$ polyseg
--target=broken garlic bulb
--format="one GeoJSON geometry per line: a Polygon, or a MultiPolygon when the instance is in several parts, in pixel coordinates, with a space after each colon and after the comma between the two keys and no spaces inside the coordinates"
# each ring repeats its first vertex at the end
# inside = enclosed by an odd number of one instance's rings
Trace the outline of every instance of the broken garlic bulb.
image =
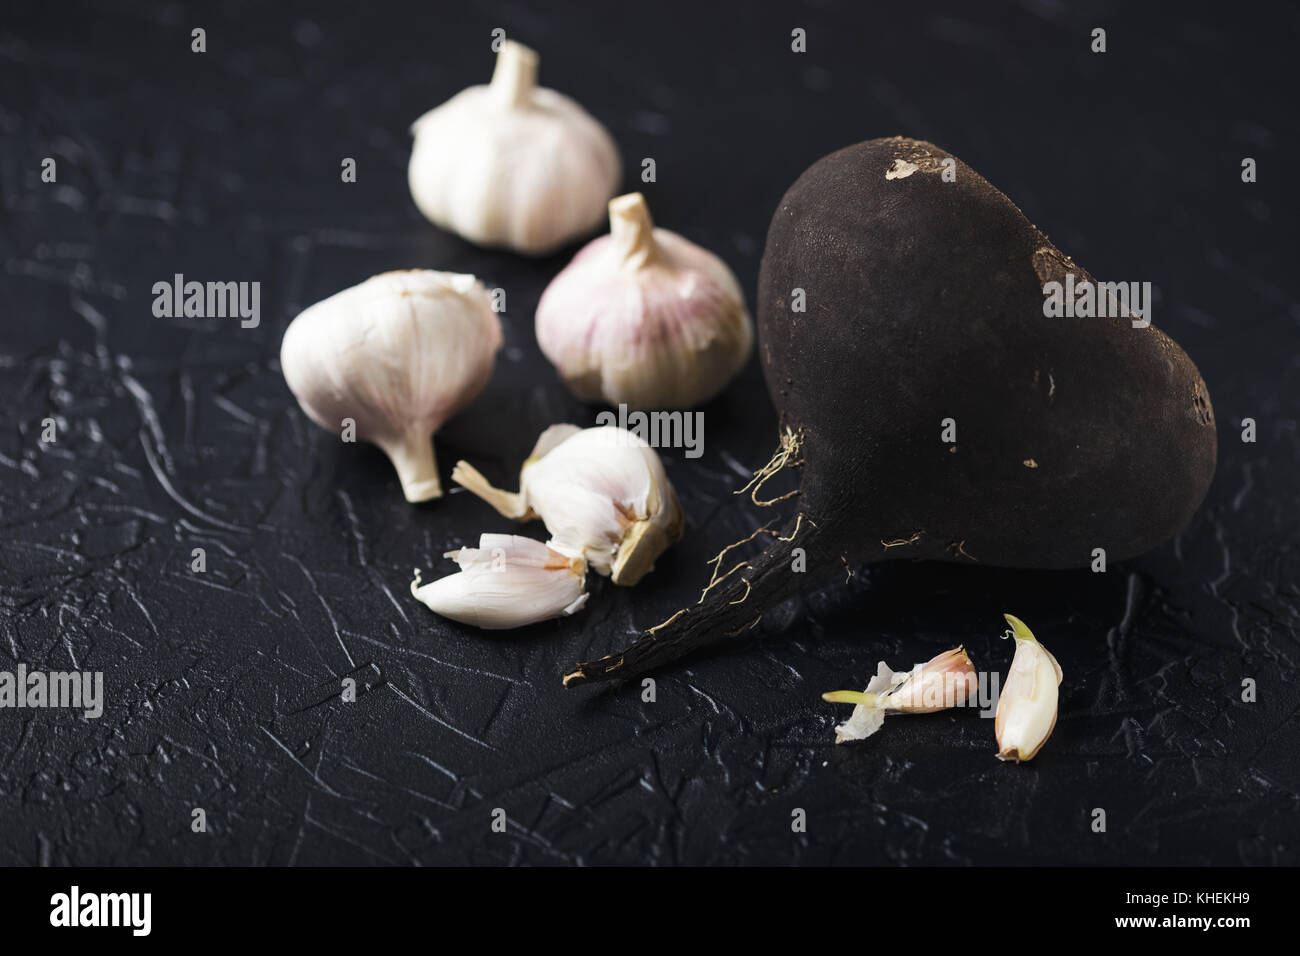
{"type": "Polygon", "coordinates": [[[833,691],[822,695],[827,702],[856,704],[854,710],[846,722],[836,727],[836,744],[863,739],[877,732],[888,713],[927,714],[962,705],[975,699],[977,680],[973,664],[961,645],[914,667],[911,671],[895,672],[883,661],[879,661],[877,673],[863,692],[833,691]]]}
{"type": "Polygon", "coordinates": [[[532,49],[508,40],[500,48],[490,85],[471,86],[416,120],[411,129],[415,140],[407,173],[412,197],[425,218],[481,246],[501,246],[530,255],[543,255],[596,230],[622,175],[616,146],[603,126],[572,99],[536,84],[539,57],[532,49]]]}
{"type": "Polygon", "coordinates": [[[633,585],[652,570],[657,557],[682,535],[684,520],[680,504],[656,451],[634,433],[612,426],[583,429],[566,424],[551,426],[543,432],[520,472],[520,492],[512,493],[495,488],[470,464],[460,460],[453,469],[452,480],[486,501],[501,514],[519,521],[541,518],[552,536],[547,546],[570,557],[582,557],[598,573],[611,576],[615,584],[633,585]]]}
{"type": "Polygon", "coordinates": [[[536,334],[541,348],[573,393],[585,401],[602,401],[639,410],[691,408],[718,395],[745,364],[753,344],[753,326],[735,275],[720,258],[670,231],[654,227],[643,195],[635,192],[609,201],[610,234],[591,241],[545,289],[536,312],[536,334]]]}
{"type": "Polygon", "coordinates": [[[1053,731],[1057,719],[1059,686],[1064,676],[1054,656],[1041,645],[1027,626],[1016,617],[1006,614],[1016,646],[1011,666],[999,697],[995,721],[995,733],[999,748],[997,755],[1000,760],[1019,762],[1028,761],[1036,755],[1053,731]]]}
{"type": "Polygon", "coordinates": [[[510,629],[575,613],[585,605],[585,561],[563,555],[534,539],[503,534],[481,534],[478,548],[463,548],[443,555],[456,561],[461,571],[423,585],[417,568],[411,586],[412,595],[440,616],[485,629],[510,629]]]}
{"type": "Polygon", "coordinates": [[[355,438],[378,444],[395,466],[407,501],[417,502],[442,496],[431,435],[480,392],[490,378],[503,334],[487,290],[471,275],[414,270],[384,273],[308,307],[289,324],[282,342],[280,359],[285,381],[307,415],[320,426],[346,438],[351,427],[355,438]]]}

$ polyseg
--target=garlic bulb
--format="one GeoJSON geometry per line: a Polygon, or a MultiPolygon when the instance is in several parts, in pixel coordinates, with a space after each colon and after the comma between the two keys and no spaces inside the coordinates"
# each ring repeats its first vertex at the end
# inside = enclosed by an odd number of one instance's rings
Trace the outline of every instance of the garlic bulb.
{"type": "Polygon", "coordinates": [[[596,229],[622,175],[616,146],[603,126],[571,99],[555,91],[536,86],[538,56],[533,50],[509,40],[500,47],[491,83],[468,88],[418,119],[411,127],[414,143],[408,171],[411,194],[418,208],[432,222],[482,246],[502,246],[531,255],[544,255],[596,229]]]}
{"type": "Polygon", "coordinates": [[[1016,617],[1008,614],[1004,617],[1011,626],[1016,648],[1012,663],[999,697],[995,721],[995,734],[999,746],[998,759],[1018,762],[1027,761],[1034,757],[1053,731],[1058,712],[1058,688],[1064,676],[1054,656],[1041,645],[1027,626],[1016,617]]]}
{"type": "Polygon", "coordinates": [[[503,335],[486,289],[471,275],[415,270],[380,274],[308,307],[289,324],[282,342],[280,360],[286,383],[308,416],[325,429],[371,442],[379,446],[395,465],[406,498],[414,503],[442,495],[431,437],[443,423],[475,397],[489,380],[503,335]]]}
{"type": "Polygon", "coordinates": [[[864,739],[879,730],[887,713],[929,714],[964,704],[975,699],[977,679],[973,665],[963,647],[959,646],[936,656],[926,663],[917,665],[909,672],[895,672],[883,661],[878,662],[878,670],[864,692],[836,691],[823,694],[823,700],[835,703],[852,703],[857,704],[848,721],[836,727],[836,744],[864,739]]]}
{"type": "Polygon", "coordinates": [[[503,515],[518,520],[542,519],[552,537],[547,546],[567,556],[584,558],[590,567],[621,585],[634,585],[653,568],[656,557],[681,536],[684,523],[682,510],[657,453],[640,437],[611,425],[583,430],[573,425],[554,425],[544,431],[520,472],[520,492],[512,493],[495,488],[467,462],[457,462],[451,479],[485,500],[503,515]]]}
{"type": "Polygon", "coordinates": [[[461,571],[422,586],[418,568],[411,586],[411,594],[439,615],[485,629],[508,629],[574,613],[582,608],[588,597],[584,589],[586,567],[582,559],[564,556],[542,543],[529,538],[500,534],[482,534],[478,548],[463,548],[443,555],[456,561],[461,571]]]}
{"type": "Polygon", "coordinates": [[[609,202],[611,233],[590,242],[545,289],[536,311],[536,333],[541,349],[577,397],[642,410],[692,407],[715,397],[743,367],[751,350],[754,332],[738,281],[720,258],[668,230],[654,228],[643,195],[634,192],[609,202]]]}

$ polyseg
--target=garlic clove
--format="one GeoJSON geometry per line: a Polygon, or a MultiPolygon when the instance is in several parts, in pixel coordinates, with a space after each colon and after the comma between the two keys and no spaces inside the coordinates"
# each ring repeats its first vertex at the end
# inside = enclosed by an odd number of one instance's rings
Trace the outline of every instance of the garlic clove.
{"type": "Polygon", "coordinates": [[[597,229],[622,174],[617,148],[605,128],[573,100],[555,91],[537,86],[538,55],[524,45],[508,40],[500,48],[490,84],[470,87],[419,118],[411,127],[414,140],[408,173],[411,194],[419,210],[433,223],[479,245],[508,248],[530,255],[543,255],[597,229]]]}
{"type": "Polygon", "coordinates": [[[915,667],[883,697],[883,706],[890,711],[914,714],[928,714],[963,705],[974,699],[977,681],[974,666],[963,646],[959,646],[915,667]]]}
{"type": "Polygon", "coordinates": [[[488,382],[503,336],[487,290],[472,275],[413,270],[380,274],[308,307],[288,325],[281,345],[280,360],[286,382],[306,414],[320,426],[335,433],[377,444],[394,463],[407,501],[418,502],[442,495],[431,438],[444,422],[470,402],[488,382]]]}
{"type": "Polygon", "coordinates": [[[1050,736],[1056,723],[1058,708],[1058,688],[1064,676],[1054,656],[1041,645],[1027,626],[1016,617],[1006,613],[1005,618],[1011,626],[1016,648],[1012,663],[999,697],[995,721],[995,732],[999,747],[997,758],[1006,761],[1024,762],[1032,759],[1050,736]]]}
{"type": "Polygon", "coordinates": [[[520,520],[539,517],[552,535],[548,546],[565,555],[584,558],[597,573],[611,576],[616,584],[633,585],[652,569],[659,555],[683,534],[684,514],[657,453],[641,437],[612,425],[586,429],[564,424],[546,430],[521,470],[518,494],[496,489],[466,462],[457,462],[452,479],[488,502],[505,516],[520,520]]]}
{"type": "Polygon", "coordinates": [[[670,507],[653,510],[649,518],[633,521],[616,550],[611,566],[610,576],[615,584],[628,586],[634,585],[653,569],[657,558],[681,536],[683,523],[681,509],[673,491],[668,490],[674,496],[670,507]]]}
{"type": "Polygon", "coordinates": [[[610,575],[616,584],[631,586],[652,570],[660,553],[682,536],[685,516],[656,451],[635,434],[611,425],[576,431],[525,465],[521,472],[521,491],[532,511],[541,518],[552,536],[552,547],[569,554],[582,555],[598,573],[610,575]]]}
{"type": "Polygon", "coordinates": [[[582,399],[641,409],[691,408],[716,396],[743,367],[753,346],[753,325],[735,276],[720,258],[670,231],[654,227],[643,195],[634,192],[609,202],[610,234],[591,241],[545,289],[535,316],[539,346],[571,390],[582,399]]]}
{"type": "Polygon", "coordinates": [[[575,613],[585,605],[588,596],[585,590],[585,561],[560,554],[542,543],[526,537],[498,534],[482,534],[478,548],[463,548],[443,555],[456,561],[461,571],[423,585],[418,568],[411,584],[411,593],[434,612],[444,617],[484,629],[510,629],[575,613]]]}
{"type": "Polygon", "coordinates": [[[836,728],[836,744],[865,738],[878,731],[888,713],[928,714],[964,704],[973,699],[977,680],[973,664],[961,645],[914,667],[911,671],[895,672],[883,661],[879,662],[877,673],[864,692],[836,691],[823,694],[823,700],[834,703],[855,703],[855,708],[848,721],[836,728]]]}
{"type": "Polygon", "coordinates": [[[544,457],[552,450],[583,430],[579,426],[566,423],[550,425],[542,432],[525,462],[525,466],[544,457]]]}

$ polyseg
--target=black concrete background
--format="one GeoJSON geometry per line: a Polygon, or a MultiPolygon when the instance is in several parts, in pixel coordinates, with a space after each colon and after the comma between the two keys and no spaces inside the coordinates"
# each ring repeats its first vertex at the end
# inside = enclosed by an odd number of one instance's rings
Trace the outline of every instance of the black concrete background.
{"type": "Polygon", "coordinates": [[[0,668],[103,670],[108,704],[98,720],[62,711],[0,711],[0,864],[914,863],[1298,863],[1297,299],[1294,291],[1295,12],[1288,4],[6,4],[0,16],[0,668]],[[1199,362],[1220,426],[1220,468],[1206,504],[1177,541],[1106,573],[1032,573],[932,564],[886,564],[769,615],[761,633],[658,675],[657,703],[644,704],[635,688],[561,689],[559,676],[572,663],[626,643],[692,597],[704,583],[706,559],[765,519],[732,495],[775,444],[776,423],[755,362],[706,415],[706,453],[701,460],[665,455],[688,515],[689,535],[634,592],[600,583],[580,617],[505,635],[485,635],[437,619],[407,595],[410,571],[484,532],[507,530],[484,505],[461,493],[419,508],[404,501],[387,461],[373,447],[347,446],[306,422],[277,367],[284,326],[302,307],[378,271],[415,266],[475,273],[507,291],[506,344],[488,392],[438,437],[443,476],[463,456],[509,483],[539,431],[555,421],[591,422],[596,410],[570,399],[540,355],[530,326],[537,297],[573,249],[543,262],[482,251],[433,229],[416,213],[405,185],[409,121],[470,83],[486,82],[497,25],[542,54],[542,82],[577,97],[619,141],[630,188],[643,188],[659,223],[719,252],[752,298],[767,220],[786,187],[821,154],[861,139],[901,133],[939,142],[1000,186],[1064,250],[1100,277],[1152,280],[1158,289],[1154,319],[1199,362]],[[1026,619],[1057,655],[1067,676],[1050,745],[1031,766],[994,760],[992,724],[969,711],[893,721],[865,744],[836,748],[830,728],[846,712],[818,695],[837,686],[862,686],[881,657],[900,668],[963,641],[979,664],[1005,672],[1012,650],[1001,639],[1003,610],[1026,619]],[[200,280],[260,281],[263,323],[247,330],[234,321],[154,319],[151,286],[175,273],[200,280]],[[341,678],[354,675],[366,690],[360,701],[337,699],[341,678]],[[634,178],[644,156],[655,157],[659,181],[641,186],[634,178]],[[340,183],[340,159],[358,160],[358,182],[340,183]],[[1240,160],[1259,161],[1259,182],[1241,183],[1240,160]],[[808,30],[808,53],[790,52],[790,30],[808,30]],[[207,53],[190,53],[190,29],[207,30],[207,53]],[[41,159],[57,159],[58,183],[41,183],[41,159]],[[1108,52],[1089,51],[1093,27],[1108,30],[1108,52]],[[190,572],[191,548],[205,547],[209,570],[190,572]],[[54,416],[60,437],[40,443],[41,419],[54,416]],[[1242,444],[1239,422],[1258,421],[1258,442],[1242,444]],[[206,810],[208,833],[191,833],[191,810],[206,810]],[[1258,683],[1257,703],[1241,702],[1242,679],[1258,683]],[[807,811],[807,833],[792,833],[791,811],[807,811]],[[504,835],[489,830],[492,810],[506,810],[504,835]],[[1106,833],[1092,832],[1094,808],[1107,814],[1106,833]]]}

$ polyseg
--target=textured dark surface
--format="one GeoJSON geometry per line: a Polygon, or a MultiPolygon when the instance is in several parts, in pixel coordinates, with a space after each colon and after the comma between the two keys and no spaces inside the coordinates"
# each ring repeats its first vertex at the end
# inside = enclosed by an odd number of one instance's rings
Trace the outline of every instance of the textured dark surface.
{"type": "Polygon", "coordinates": [[[1124,4],[887,7],[845,2],[712,12],[704,6],[544,12],[512,3],[338,12],[248,1],[189,11],[173,4],[4,6],[0,42],[0,668],[104,670],[108,704],[98,721],[63,711],[0,711],[0,863],[1295,863],[1300,862],[1297,347],[1293,197],[1296,11],[1237,4],[1206,20],[1139,13],[1124,4]],[[781,193],[818,156],[854,141],[897,132],[936,141],[988,177],[1066,252],[1100,277],[1151,279],[1158,288],[1155,319],[1201,366],[1220,422],[1220,466],[1207,503],[1178,540],[1109,572],[1030,573],[917,563],[884,565],[768,616],[761,634],[661,674],[652,705],[632,687],[562,690],[565,666],[624,644],[697,593],[709,557],[766,519],[731,494],[774,450],[775,422],[756,364],[706,413],[705,457],[664,456],[689,518],[688,537],[634,593],[602,583],[579,618],[500,636],[438,621],[406,593],[411,567],[442,569],[441,552],[506,525],[465,493],[412,508],[378,450],[344,445],[308,423],[285,389],[276,358],[284,326],[303,306],[381,270],[416,266],[472,272],[507,291],[506,344],[488,392],[438,437],[444,476],[459,456],[506,483],[544,425],[596,414],[568,397],[537,350],[530,319],[540,291],[573,250],[541,263],[479,251],[429,227],[412,207],[404,177],[412,118],[491,71],[490,30],[498,25],[542,53],[542,82],[575,96],[612,130],[632,179],[644,155],[656,158],[659,182],[644,187],[658,222],[720,253],[752,297],[765,226],[781,193]],[[900,668],[964,641],[979,666],[1006,671],[1002,611],[1024,617],[1058,657],[1066,674],[1056,735],[1030,767],[996,761],[991,723],[970,711],[891,721],[868,743],[834,748],[824,689],[862,686],[880,657],[900,668]],[[153,318],[151,286],[180,272],[193,279],[262,282],[262,324],[153,318]],[[354,705],[337,698],[347,674],[370,688],[354,705]],[[1088,53],[1091,27],[1108,28],[1108,54],[1088,53]],[[1240,182],[1242,156],[1259,160],[1259,183],[1240,182]],[[359,182],[339,182],[341,157],[357,158],[359,182]],[[189,53],[191,27],[206,28],[208,53],[189,53]],[[789,52],[794,26],[808,29],[808,54],[789,52]],[[57,444],[40,443],[41,420],[60,422],[57,444]],[[190,832],[191,808],[206,809],[209,833],[190,832]],[[58,183],[39,181],[44,156],[58,160],[58,183]],[[1257,444],[1238,440],[1245,416],[1258,420],[1257,444]],[[207,549],[207,573],[190,571],[192,548],[207,549]],[[807,833],[791,833],[792,809],[807,810],[807,833]],[[1245,677],[1258,681],[1258,703],[1240,701],[1245,677]],[[507,811],[508,833],[488,828],[495,807],[507,811]],[[1089,829],[1096,807],[1107,810],[1107,833],[1089,829]]]}

